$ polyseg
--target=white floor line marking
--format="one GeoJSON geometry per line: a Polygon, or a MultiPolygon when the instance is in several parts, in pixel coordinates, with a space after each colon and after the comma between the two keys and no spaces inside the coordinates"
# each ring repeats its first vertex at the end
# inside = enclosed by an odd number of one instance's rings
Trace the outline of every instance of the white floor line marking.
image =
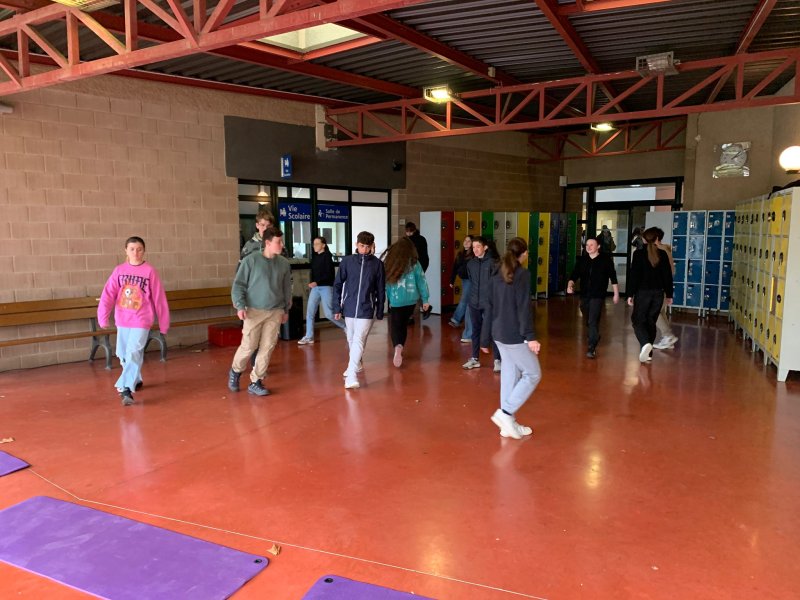
{"type": "Polygon", "coordinates": [[[53,482],[32,469],[27,470],[54,487],[75,499],[82,502],[148,516],[229,534],[294,548],[311,552],[320,553],[350,560],[362,562],[450,581],[518,596],[535,600],[547,600],[546,598],[527,594],[438,574],[390,564],[368,559],[305,546],[261,537],[188,521],[115,505],[82,498],[53,482]]]}

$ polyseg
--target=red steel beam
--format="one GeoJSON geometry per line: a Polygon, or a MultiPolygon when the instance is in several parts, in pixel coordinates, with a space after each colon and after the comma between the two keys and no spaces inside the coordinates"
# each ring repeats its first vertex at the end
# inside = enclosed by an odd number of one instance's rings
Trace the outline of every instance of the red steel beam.
{"type": "MultiPolygon", "coordinates": [[[[427,0],[338,0],[330,4],[288,12],[279,15],[204,33],[198,33],[195,39],[185,36],[178,40],[149,47],[130,50],[126,48],[122,55],[102,58],[57,68],[45,72],[21,76],[22,90],[29,90],[145,65],[186,56],[201,51],[211,51],[248,41],[327,23],[335,23],[379,12],[420,4],[427,0]]],[[[51,5],[18,15],[0,22],[0,38],[25,33],[25,28],[34,25],[61,21],[67,14],[81,12],[76,9],[59,5],[51,5]]],[[[0,95],[20,91],[14,80],[0,83],[0,95]]],[[[84,13],[83,21],[90,17],[84,13]]]]}
{"type": "MultiPolygon", "coordinates": [[[[534,0],[540,10],[569,47],[584,69],[590,74],[597,74],[602,72],[601,68],[567,17],[559,14],[557,0],[534,0]]],[[[610,84],[602,84],[601,88],[610,101],[614,102],[617,93],[610,84]]],[[[617,106],[617,110],[622,111],[621,107],[617,106]]]]}
{"type": "Polygon", "coordinates": [[[676,0],[582,0],[578,0],[574,5],[560,5],[557,12],[561,15],[566,16],[591,12],[597,12],[629,8],[636,8],[653,4],[659,4],[669,2],[673,2],[676,0]]]}
{"type": "MultiPolygon", "coordinates": [[[[761,0],[751,16],[750,20],[741,35],[736,49],[735,54],[740,54],[745,53],[773,10],[777,0],[761,0]]],[[[707,102],[713,102],[729,78],[729,74],[719,80],[709,96],[707,102]]]]}
{"type": "MultiPolygon", "coordinates": [[[[488,100],[495,108],[495,115],[503,114],[500,109],[509,93],[526,94],[524,102],[530,102],[529,109],[538,109],[536,116],[517,111],[517,120],[512,123],[504,122],[498,115],[488,124],[483,119],[469,125],[453,127],[448,123],[442,124],[443,117],[427,113],[425,120],[430,126],[432,120],[437,123],[432,131],[416,131],[406,126],[405,115],[409,113],[421,116],[427,103],[425,99],[402,100],[352,108],[328,110],[326,120],[336,127],[339,123],[351,131],[358,129],[360,133],[351,139],[331,142],[329,146],[334,147],[485,133],[591,124],[604,116],[604,107],[599,108],[579,117],[558,115],[545,115],[543,107],[547,96],[557,89],[562,96],[580,88],[588,97],[594,88],[605,83],[617,83],[628,86],[621,95],[642,85],[642,77],[635,71],[621,72],[572,78],[562,80],[461,93],[460,103],[481,99],[488,100]],[[378,131],[369,135],[363,134],[365,112],[399,111],[403,125],[399,136],[392,130],[378,131]],[[359,127],[351,126],[354,119],[359,127]]],[[[652,119],[706,112],[763,106],[800,103],[800,47],[689,62],[677,65],[676,81],[680,81],[680,74],[696,71],[713,71],[699,84],[686,85],[686,91],[665,102],[663,86],[650,82],[656,90],[647,106],[637,110],[629,110],[613,116],[618,120],[652,119]],[[712,86],[720,76],[734,68],[743,69],[749,65],[781,63],[748,89],[737,89],[735,99],[708,104],[702,103],[689,104],[696,93],[702,92],[702,85],[712,86]],[[780,74],[793,76],[797,82],[791,94],[786,96],[758,95],[780,74]]],[[[449,121],[457,103],[449,101],[444,108],[449,121]]]]}
{"type": "MultiPolygon", "coordinates": [[[[240,94],[252,95],[306,103],[320,104],[332,108],[337,108],[357,106],[355,103],[316,96],[254,87],[235,84],[198,79],[139,70],[124,70],[110,73],[110,75],[153,81],[163,83],[223,91],[240,94]]],[[[30,55],[30,61],[34,63],[53,66],[57,63],[48,57],[39,55],[30,55]]],[[[0,49],[0,66],[7,59],[13,59],[17,56],[13,51],[0,49]]]]}

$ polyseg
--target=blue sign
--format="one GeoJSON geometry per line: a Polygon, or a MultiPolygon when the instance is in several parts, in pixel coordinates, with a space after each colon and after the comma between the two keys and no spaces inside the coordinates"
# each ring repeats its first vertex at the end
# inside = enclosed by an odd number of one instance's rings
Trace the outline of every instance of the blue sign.
{"type": "Polygon", "coordinates": [[[281,156],[281,177],[285,179],[292,177],[292,159],[291,154],[285,154],[281,156]]]}
{"type": "Polygon", "coordinates": [[[333,204],[317,203],[317,218],[318,222],[348,222],[350,215],[350,209],[348,205],[344,204],[333,204]]]}
{"type": "Polygon", "coordinates": [[[286,221],[311,221],[311,217],[312,211],[310,203],[300,202],[290,202],[292,203],[281,204],[279,210],[279,219],[286,221]]]}

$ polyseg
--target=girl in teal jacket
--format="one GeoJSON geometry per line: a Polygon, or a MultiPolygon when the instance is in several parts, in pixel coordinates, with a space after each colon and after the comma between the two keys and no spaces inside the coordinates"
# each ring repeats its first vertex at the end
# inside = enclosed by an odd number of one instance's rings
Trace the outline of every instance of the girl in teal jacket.
{"type": "Polygon", "coordinates": [[[401,366],[403,359],[403,350],[406,343],[408,322],[415,308],[418,301],[422,301],[424,312],[429,309],[429,292],[424,273],[418,259],[417,252],[412,242],[407,238],[402,238],[385,251],[384,258],[386,278],[386,293],[391,310],[390,315],[390,331],[394,352],[393,364],[397,367],[401,366]]]}

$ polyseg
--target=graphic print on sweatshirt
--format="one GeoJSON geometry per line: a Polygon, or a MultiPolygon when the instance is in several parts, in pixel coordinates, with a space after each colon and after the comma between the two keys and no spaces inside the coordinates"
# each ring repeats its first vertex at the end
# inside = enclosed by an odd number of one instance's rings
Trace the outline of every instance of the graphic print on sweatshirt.
{"type": "Polygon", "coordinates": [[[129,275],[120,275],[119,280],[121,286],[121,290],[118,299],[118,306],[123,309],[138,311],[142,306],[147,285],[150,281],[144,277],[129,275]]]}

